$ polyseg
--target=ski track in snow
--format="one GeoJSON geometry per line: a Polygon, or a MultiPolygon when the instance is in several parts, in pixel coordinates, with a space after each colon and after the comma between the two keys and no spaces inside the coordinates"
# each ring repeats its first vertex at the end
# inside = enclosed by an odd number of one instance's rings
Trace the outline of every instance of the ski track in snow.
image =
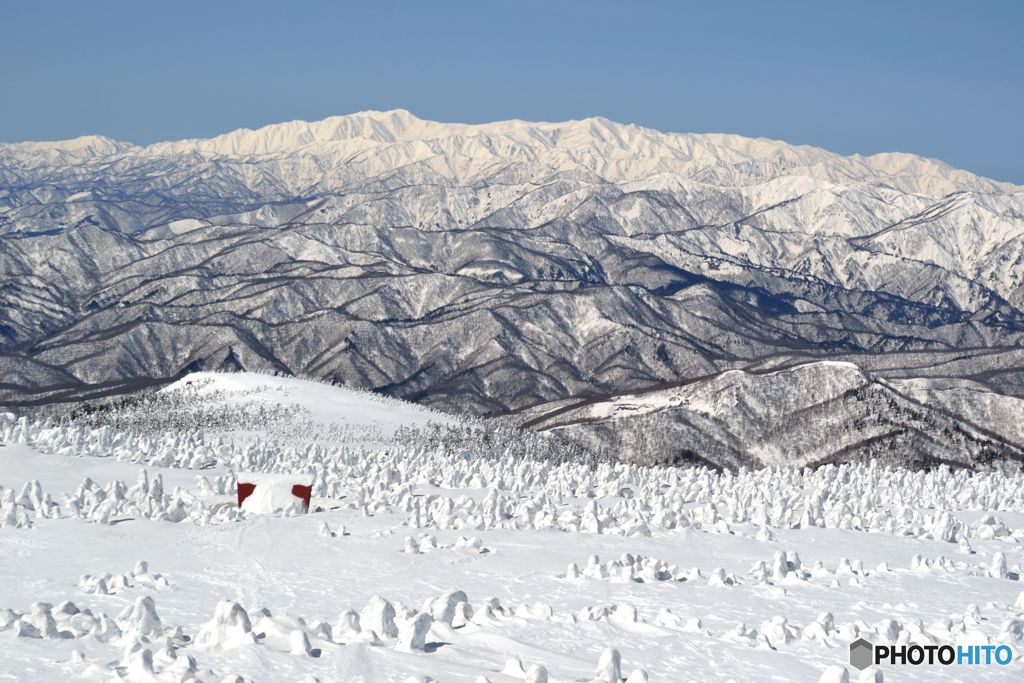
{"type": "MultiPolygon", "coordinates": [[[[1024,473],[1014,470],[970,474],[942,469],[925,474],[864,465],[719,474],[705,470],[494,459],[444,451],[443,446],[323,443],[315,431],[282,447],[269,426],[224,434],[210,431],[133,436],[81,425],[53,426],[2,415],[0,426],[0,680],[255,681],[612,681],[818,681],[833,666],[847,666],[847,644],[858,637],[924,643],[1009,643],[1020,658],[1009,666],[972,667],[969,680],[1019,680],[1024,672],[1024,473]],[[303,472],[314,475],[313,514],[246,514],[232,503],[239,472],[303,472]]],[[[316,406],[318,418],[386,430],[445,417],[409,406],[308,382],[246,375],[204,375],[200,381],[230,392],[232,401],[260,400],[316,406]]],[[[887,680],[955,681],[965,674],[958,667],[882,667],[887,680]]],[[[211,392],[195,400],[225,401],[225,393],[211,392]]]]}

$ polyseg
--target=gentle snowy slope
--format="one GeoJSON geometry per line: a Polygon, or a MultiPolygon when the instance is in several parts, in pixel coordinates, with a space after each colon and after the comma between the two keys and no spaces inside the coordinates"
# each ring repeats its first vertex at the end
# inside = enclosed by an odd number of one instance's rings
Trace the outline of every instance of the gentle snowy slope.
{"type": "Polygon", "coordinates": [[[430,423],[445,424],[453,421],[449,416],[409,403],[381,396],[377,394],[297,378],[249,373],[223,373],[201,372],[191,374],[160,391],[166,394],[180,394],[186,401],[194,399],[208,410],[226,409],[255,403],[290,408],[294,407],[319,424],[340,427],[352,426],[373,429],[383,437],[391,436],[399,427],[423,426],[430,423]]]}
{"type": "MultiPolygon", "coordinates": [[[[847,644],[857,637],[921,643],[1005,643],[1024,648],[1024,475],[1020,470],[911,472],[864,465],[719,474],[706,470],[536,459],[510,454],[495,430],[455,448],[426,411],[324,385],[264,376],[203,375],[188,378],[148,403],[118,403],[57,426],[0,416],[0,629],[0,671],[12,680],[218,681],[222,680],[480,683],[695,681],[817,681],[828,666],[846,666],[847,644]],[[312,515],[249,515],[234,508],[234,472],[306,472],[315,479],[312,515]],[[374,448],[324,437],[383,424],[398,427],[392,439],[374,448]],[[146,421],[139,411],[159,406],[165,412],[146,421]]],[[[959,668],[886,667],[885,680],[963,681],[959,668]]],[[[972,669],[971,681],[1019,680],[1023,670],[1020,658],[1010,666],[972,669]]]]}

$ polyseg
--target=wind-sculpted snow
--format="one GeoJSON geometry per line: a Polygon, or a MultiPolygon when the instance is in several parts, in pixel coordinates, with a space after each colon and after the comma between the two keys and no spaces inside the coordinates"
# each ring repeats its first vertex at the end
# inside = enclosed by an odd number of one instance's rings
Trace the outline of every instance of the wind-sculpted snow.
{"type": "MultiPolygon", "coordinates": [[[[877,643],[1024,645],[1024,470],[1010,462],[973,470],[943,466],[917,471],[863,462],[803,469],[780,467],[726,470],[657,466],[562,455],[543,433],[523,434],[527,448],[512,449],[514,429],[477,423],[472,438],[445,436],[469,428],[450,415],[442,426],[408,406],[290,379],[291,393],[273,389],[275,378],[239,375],[186,384],[146,401],[76,409],[71,419],[0,416],[0,520],[16,520],[0,527],[0,574],[0,669],[38,680],[218,681],[227,680],[602,682],[849,679],[847,645],[861,636],[877,643]],[[239,473],[297,473],[313,479],[311,513],[250,514],[234,502],[239,473]],[[349,409],[327,425],[306,410],[315,402],[348,401],[349,409]],[[166,409],[174,417],[144,419],[141,413],[166,409]],[[265,404],[262,413],[246,407],[245,395],[265,404]]],[[[936,667],[885,668],[886,679],[953,681],[962,672],[936,667]]],[[[1016,680],[1022,671],[1020,657],[1008,666],[972,670],[977,680],[1016,680]]]]}
{"type": "Polygon", "coordinates": [[[128,589],[146,587],[161,590],[169,588],[171,584],[167,578],[159,573],[150,571],[148,562],[139,560],[130,574],[122,574],[114,575],[107,573],[97,576],[89,574],[83,575],[79,581],[79,586],[84,592],[105,595],[117,593],[128,589]]]}
{"type": "Polygon", "coordinates": [[[890,377],[930,375],[970,379],[1019,395],[1024,341],[1024,196],[1020,188],[971,175],[935,161],[901,154],[843,157],[823,150],[726,135],[676,135],[595,119],[554,124],[515,121],[476,126],[433,123],[400,112],[371,112],[142,147],[99,138],[0,147],[0,402],[23,404],[133,391],[199,369],[261,369],[331,379],[457,411],[489,415],[574,396],[615,395],[757,364],[771,358],[844,357],[890,377]]]}
{"type": "MultiPolygon", "coordinates": [[[[161,439],[111,434],[107,428],[56,427],[6,418],[0,425],[0,441],[25,444],[45,453],[109,457],[154,467],[227,468],[227,473],[210,482],[203,473],[196,476],[199,491],[222,495],[234,492],[238,470],[257,472],[306,472],[313,475],[313,495],[330,500],[346,499],[343,507],[374,513],[401,513],[410,528],[473,529],[551,529],[584,533],[650,536],[652,529],[708,528],[731,534],[730,524],[753,522],[763,526],[849,528],[922,536],[950,542],[974,533],[948,514],[935,513],[924,517],[912,507],[895,508],[886,501],[903,500],[911,490],[916,504],[942,506],[947,500],[967,509],[1024,510],[1024,476],[1018,468],[973,474],[945,468],[926,473],[871,467],[741,471],[736,475],[699,469],[653,468],[622,463],[583,464],[511,458],[490,458],[393,443],[382,453],[310,444],[289,447],[273,443],[236,444],[220,438],[207,442],[201,435],[184,438],[170,434],[161,439]],[[421,484],[452,490],[468,489],[484,492],[479,496],[424,494],[418,491],[421,484]],[[845,483],[851,472],[857,474],[852,484],[845,483]],[[668,488],[679,496],[660,495],[668,488]]],[[[11,488],[3,492],[4,516],[27,519],[72,516],[108,524],[122,517],[137,516],[174,522],[192,520],[202,524],[236,519],[245,513],[226,507],[213,514],[197,497],[179,489],[165,494],[161,475],[150,478],[144,469],[133,487],[117,480],[105,486],[86,479],[74,494],[57,503],[35,482],[27,482],[17,497],[11,488]]]]}

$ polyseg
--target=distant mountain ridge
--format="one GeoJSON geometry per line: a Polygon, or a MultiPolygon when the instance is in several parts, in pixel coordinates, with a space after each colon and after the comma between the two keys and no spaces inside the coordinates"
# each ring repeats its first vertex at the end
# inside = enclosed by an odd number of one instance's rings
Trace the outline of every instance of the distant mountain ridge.
{"type": "Polygon", "coordinates": [[[598,118],[560,123],[503,122],[479,125],[432,123],[400,110],[279,124],[210,138],[137,146],[96,136],[61,142],[0,144],[0,403],[24,403],[124,391],[200,369],[260,369],[322,377],[453,410],[496,415],[575,397],[614,396],[738,369],[839,358],[883,378],[942,377],[1010,395],[1024,395],[1024,189],[907,154],[844,157],[821,149],[729,135],[668,134],[598,118]]]}
{"type": "Polygon", "coordinates": [[[517,415],[515,422],[578,442],[598,453],[609,454],[634,462],[708,464],[716,467],[809,466],[871,459],[894,465],[933,466],[941,464],[974,467],[998,460],[1024,461],[1023,400],[1002,396],[978,388],[949,386],[928,379],[887,382],[848,363],[816,362],[765,372],[730,371],[672,388],[581,402],[567,401],[532,408],[517,415]]]}
{"type": "MultiPolygon", "coordinates": [[[[300,155],[352,162],[352,157],[384,146],[392,156],[380,155],[380,169],[440,155],[450,156],[452,177],[472,175],[475,171],[468,159],[488,159],[545,164],[563,171],[585,169],[612,183],[642,179],[662,171],[686,176],[722,165],[733,166],[738,178],[744,173],[761,180],[791,174],[838,182],[885,179],[904,191],[930,194],[963,191],[1021,191],[1021,187],[987,179],[952,167],[940,161],[903,153],[843,156],[806,145],[797,146],[774,140],[725,134],[695,134],[663,133],[652,129],[616,123],[600,117],[557,123],[537,123],[515,120],[484,124],[452,124],[421,120],[404,109],[386,112],[370,111],[312,122],[294,121],[270,125],[255,130],[241,129],[210,138],[162,142],[143,147],[96,135],[55,142],[0,143],[0,158],[28,170],[42,161],[58,163],[66,157],[98,160],[104,157],[121,157],[117,160],[198,155],[207,158],[240,158],[251,161],[300,155]]],[[[297,189],[302,179],[282,177],[297,189]]]]}

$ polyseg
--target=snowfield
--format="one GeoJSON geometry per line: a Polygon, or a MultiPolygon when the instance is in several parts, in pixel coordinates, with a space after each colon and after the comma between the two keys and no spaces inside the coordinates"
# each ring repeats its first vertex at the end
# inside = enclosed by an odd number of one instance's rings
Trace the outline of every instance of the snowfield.
{"type": "Polygon", "coordinates": [[[704,468],[649,467],[590,459],[554,440],[316,382],[259,375],[202,373],[185,379],[146,400],[43,421],[0,414],[0,680],[522,682],[641,681],[900,681],[1021,680],[1024,672],[1024,471],[1008,466],[973,472],[942,467],[926,472],[857,465],[717,472],[704,468]],[[848,644],[859,637],[880,643],[1008,644],[1017,658],[1008,666],[887,666],[861,674],[848,665],[848,644]],[[234,503],[238,473],[299,474],[313,479],[312,513],[250,514],[234,503]]]}

